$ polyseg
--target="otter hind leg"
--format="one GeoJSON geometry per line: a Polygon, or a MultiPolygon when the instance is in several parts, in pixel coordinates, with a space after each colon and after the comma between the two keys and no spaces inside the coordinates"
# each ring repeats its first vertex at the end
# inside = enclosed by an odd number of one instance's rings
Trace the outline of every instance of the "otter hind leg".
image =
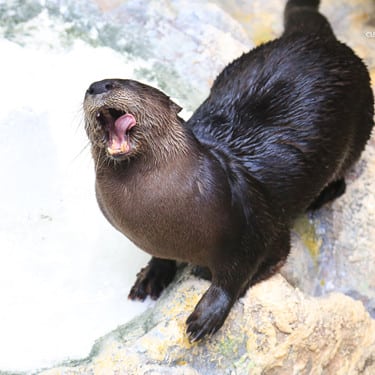
{"type": "Polygon", "coordinates": [[[345,179],[341,178],[332,182],[324,188],[317,198],[313,201],[313,203],[309,206],[308,210],[316,210],[320,208],[325,204],[336,199],[345,193],[346,187],[345,179]]]}
{"type": "Polygon", "coordinates": [[[290,251],[290,232],[288,228],[282,231],[274,242],[270,251],[268,255],[262,262],[253,276],[250,280],[241,291],[240,298],[244,295],[248,289],[256,284],[269,278],[276,274],[285,263],[290,251]]]}
{"type": "Polygon", "coordinates": [[[171,260],[167,260],[153,257],[147,265],[147,266],[141,269],[133,286],[130,291],[128,298],[132,300],[145,300],[148,295],[155,300],[159,297],[161,293],[170,283],[173,279],[176,273],[176,262],[171,260]]]}
{"type": "Polygon", "coordinates": [[[240,297],[243,297],[247,290],[252,286],[271,277],[279,271],[281,267],[285,264],[286,258],[286,257],[281,259],[279,258],[273,258],[264,262],[259,268],[256,273],[242,291],[240,297]]]}

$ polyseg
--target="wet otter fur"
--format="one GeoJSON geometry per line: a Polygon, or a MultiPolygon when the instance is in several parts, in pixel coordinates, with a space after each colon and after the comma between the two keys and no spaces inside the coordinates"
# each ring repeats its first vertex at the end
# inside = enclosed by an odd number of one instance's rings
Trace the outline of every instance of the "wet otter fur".
{"type": "Polygon", "coordinates": [[[345,172],[360,157],[373,127],[373,96],[366,67],[350,48],[336,40],[328,21],[316,10],[320,1],[294,0],[288,2],[285,11],[285,31],[279,39],[266,43],[243,55],[226,67],[214,83],[209,96],[186,123],[178,115],[180,108],[159,90],[132,80],[109,79],[93,83],[86,92],[84,104],[86,131],[91,142],[96,171],[96,193],[101,210],[113,226],[153,257],[149,263],[138,275],[129,297],[133,299],[157,298],[175,276],[177,260],[198,266],[198,273],[211,275],[212,283],[187,320],[187,332],[192,342],[217,331],[223,324],[234,302],[252,285],[272,275],[283,264],[290,250],[290,229],[296,216],[310,209],[316,209],[345,192],[345,172]]]}

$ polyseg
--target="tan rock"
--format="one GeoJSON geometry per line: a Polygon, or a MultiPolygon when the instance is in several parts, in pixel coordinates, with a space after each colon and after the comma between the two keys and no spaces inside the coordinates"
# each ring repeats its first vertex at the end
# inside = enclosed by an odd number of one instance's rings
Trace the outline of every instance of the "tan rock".
{"type": "Polygon", "coordinates": [[[98,342],[89,360],[75,367],[68,366],[42,372],[43,375],[107,374],[220,374],[323,374],[331,375],[366,374],[375,374],[375,321],[371,319],[361,303],[340,294],[332,294],[323,298],[308,297],[288,284],[282,276],[278,275],[250,289],[246,295],[237,302],[221,330],[208,340],[192,345],[187,341],[185,330],[185,321],[191,310],[209,284],[195,279],[185,272],[176,284],[168,290],[152,311],[147,312],[137,320],[121,327],[98,342]]]}

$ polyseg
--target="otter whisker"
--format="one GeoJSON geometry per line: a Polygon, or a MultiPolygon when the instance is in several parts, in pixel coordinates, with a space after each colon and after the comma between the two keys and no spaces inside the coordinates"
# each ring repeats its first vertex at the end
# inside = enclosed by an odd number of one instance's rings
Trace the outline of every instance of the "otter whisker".
{"type": "Polygon", "coordinates": [[[72,161],[76,161],[83,153],[84,152],[89,148],[91,144],[89,140],[82,149],[76,154],[72,160],[72,161]]]}

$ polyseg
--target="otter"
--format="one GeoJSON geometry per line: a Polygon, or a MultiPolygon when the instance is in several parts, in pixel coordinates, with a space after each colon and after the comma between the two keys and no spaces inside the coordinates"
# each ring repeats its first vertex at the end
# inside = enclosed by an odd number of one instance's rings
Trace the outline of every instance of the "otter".
{"type": "Polygon", "coordinates": [[[156,299],[176,275],[176,261],[195,265],[196,273],[211,279],[211,284],[187,320],[187,333],[191,343],[213,334],[222,326],[235,301],[252,285],[273,275],[285,261],[290,251],[290,230],[296,217],[309,209],[317,209],[345,192],[345,173],[359,158],[370,136],[373,126],[373,96],[368,72],[364,64],[350,48],[337,40],[327,20],[318,10],[319,0],[289,0],[284,11],[284,32],[280,38],[261,45],[232,62],[217,76],[208,97],[187,122],[179,117],[180,107],[165,94],[157,89],[130,79],[107,79],[90,84],[84,99],[85,126],[91,145],[96,171],[96,191],[98,203],[103,213],[112,225],[153,258],[139,273],[128,298],[143,300],[148,296],[156,299]]]}

